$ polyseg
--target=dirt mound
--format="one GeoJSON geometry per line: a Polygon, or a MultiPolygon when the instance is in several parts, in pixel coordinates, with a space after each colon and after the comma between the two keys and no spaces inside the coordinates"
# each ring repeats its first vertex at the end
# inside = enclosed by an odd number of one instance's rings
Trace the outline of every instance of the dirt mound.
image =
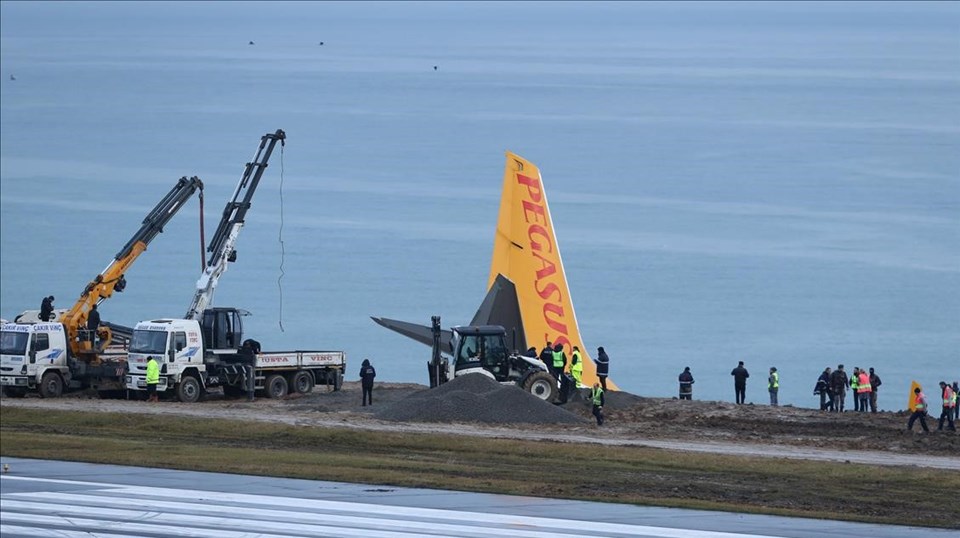
{"type": "Polygon", "coordinates": [[[437,388],[419,391],[375,413],[376,418],[393,421],[428,422],[475,422],[489,424],[529,423],[534,424],[569,424],[582,423],[582,419],[576,415],[537,398],[515,386],[505,386],[481,374],[469,374],[457,378],[437,388]]]}

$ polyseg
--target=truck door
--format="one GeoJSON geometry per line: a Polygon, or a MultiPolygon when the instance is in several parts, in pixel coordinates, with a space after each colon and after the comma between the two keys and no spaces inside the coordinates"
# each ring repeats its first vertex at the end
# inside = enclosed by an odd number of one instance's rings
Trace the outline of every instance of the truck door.
{"type": "Polygon", "coordinates": [[[189,350],[187,350],[187,342],[186,333],[182,331],[174,332],[169,342],[168,356],[170,362],[175,362],[175,359],[183,359],[187,362],[190,362],[189,350]]]}
{"type": "Polygon", "coordinates": [[[31,364],[35,364],[39,353],[42,358],[46,358],[50,354],[42,353],[50,348],[49,339],[49,335],[46,333],[34,333],[31,338],[29,357],[29,361],[31,364]]]}

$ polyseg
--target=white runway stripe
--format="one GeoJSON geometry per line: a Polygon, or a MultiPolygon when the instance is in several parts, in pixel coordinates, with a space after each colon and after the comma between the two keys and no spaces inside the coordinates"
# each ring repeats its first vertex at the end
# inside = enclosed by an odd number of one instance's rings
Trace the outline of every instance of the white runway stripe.
{"type": "Polygon", "coordinates": [[[72,491],[38,491],[4,494],[0,503],[0,521],[8,531],[0,532],[5,535],[44,536],[68,536],[115,535],[114,533],[131,533],[135,535],[228,538],[319,536],[406,538],[413,536],[476,538],[508,536],[521,538],[626,537],[677,538],[777,538],[769,536],[587,521],[427,508],[422,508],[288,497],[62,480],[4,476],[2,480],[22,480],[98,488],[72,491]]]}

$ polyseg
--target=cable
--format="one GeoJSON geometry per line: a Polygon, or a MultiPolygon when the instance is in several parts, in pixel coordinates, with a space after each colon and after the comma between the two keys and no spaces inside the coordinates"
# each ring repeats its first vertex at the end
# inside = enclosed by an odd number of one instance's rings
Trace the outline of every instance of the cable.
{"type": "Polygon", "coordinates": [[[284,269],[285,253],[284,242],[282,237],[284,222],[283,207],[283,192],[284,170],[284,144],[281,140],[281,160],[280,183],[280,227],[278,235],[278,240],[281,248],[280,273],[277,281],[279,292],[279,297],[280,305],[278,322],[281,332],[284,332],[282,319],[283,311],[283,294],[281,281],[284,275],[284,269]]]}

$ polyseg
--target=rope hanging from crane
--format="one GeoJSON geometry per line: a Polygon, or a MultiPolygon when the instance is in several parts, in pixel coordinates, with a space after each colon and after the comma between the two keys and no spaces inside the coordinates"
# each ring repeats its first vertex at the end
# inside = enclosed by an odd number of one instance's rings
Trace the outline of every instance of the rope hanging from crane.
{"type": "Polygon", "coordinates": [[[278,321],[281,332],[284,332],[282,319],[283,307],[283,294],[281,281],[284,275],[284,269],[285,251],[283,237],[282,237],[284,221],[283,204],[283,193],[284,169],[284,154],[285,140],[281,140],[281,160],[280,183],[280,226],[278,236],[278,241],[280,245],[281,252],[280,265],[280,274],[277,281],[279,292],[279,316],[278,321]]]}

